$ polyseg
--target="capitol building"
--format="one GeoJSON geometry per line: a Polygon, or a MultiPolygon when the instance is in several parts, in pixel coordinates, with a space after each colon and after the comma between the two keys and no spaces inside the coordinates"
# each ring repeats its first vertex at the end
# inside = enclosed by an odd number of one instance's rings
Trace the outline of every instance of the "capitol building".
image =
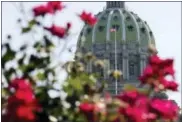
{"type": "MultiPolygon", "coordinates": [[[[125,8],[125,2],[121,1],[106,1],[106,7],[103,11],[99,12],[96,16],[98,18],[98,22],[92,27],[85,25],[82,30],[79,36],[77,44],[77,51],[84,53],[88,52],[92,52],[96,57],[100,59],[104,59],[107,61],[106,68],[112,70],[118,70],[122,71],[122,76],[118,79],[113,79],[106,75],[106,70],[98,71],[103,73],[103,79],[108,81],[108,87],[106,90],[112,94],[118,94],[122,90],[123,86],[127,83],[135,85],[139,84],[138,77],[143,71],[144,67],[146,66],[148,54],[148,45],[153,44],[155,47],[155,39],[153,33],[148,24],[148,23],[140,18],[139,15],[125,8]]],[[[87,70],[91,72],[97,72],[97,70],[90,65],[87,70]]]]}

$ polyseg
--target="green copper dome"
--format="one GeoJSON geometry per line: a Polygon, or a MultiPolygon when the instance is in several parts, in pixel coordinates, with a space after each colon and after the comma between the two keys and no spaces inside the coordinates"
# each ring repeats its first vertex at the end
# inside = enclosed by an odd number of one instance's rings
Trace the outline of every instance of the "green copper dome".
{"type": "Polygon", "coordinates": [[[77,47],[79,48],[83,46],[87,49],[91,50],[92,44],[97,43],[104,43],[108,42],[113,41],[115,37],[113,32],[110,32],[110,29],[114,28],[117,29],[116,36],[116,40],[124,44],[125,43],[135,42],[142,48],[148,47],[149,44],[154,44],[155,46],[155,40],[153,34],[146,21],[144,21],[136,14],[124,8],[124,5],[117,6],[117,5],[122,4],[119,0],[118,2],[107,2],[107,8],[101,12],[99,12],[96,16],[98,19],[98,21],[93,28],[87,25],[84,26],[80,34],[77,47]],[[113,3],[117,3],[114,6],[113,3]],[[108,5],[111,4],[113,5],[108,5]]]}

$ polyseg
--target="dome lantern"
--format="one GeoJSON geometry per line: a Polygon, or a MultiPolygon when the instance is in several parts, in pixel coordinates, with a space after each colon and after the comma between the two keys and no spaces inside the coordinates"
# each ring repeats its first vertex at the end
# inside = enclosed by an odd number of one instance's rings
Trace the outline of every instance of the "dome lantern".
{"type": "Polygon", "coordinates": [[[124,8],[125,6],[124,5],[124,1],[108,1],[106,2],[106,6],[107,10],[109,8],[124,8]]]}

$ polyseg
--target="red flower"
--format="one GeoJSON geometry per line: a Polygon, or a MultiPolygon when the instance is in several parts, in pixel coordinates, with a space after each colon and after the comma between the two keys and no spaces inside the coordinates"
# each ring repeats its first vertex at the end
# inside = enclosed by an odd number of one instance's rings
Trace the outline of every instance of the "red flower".
{"type": "Polygon", "coordinates": [[[49,8],[47,6],[41,5],[40,6],[34,7],[33,10],[34,16],[43,16],[47,13],[51,12],[49,8]]]}
{"type": "Polygon", "coordinates": [[[163,80],[162,84],[164,85],[165,89],[168,89],[173,91],[177,91],[178,85],[175,81],[169,81],[163,80]]]}
{"type": "Polygon", "coordinates": [[[137,91],[124,91],[126,92],[119,94],[121,95],[116,96],[116,98],[120,99],[120,100],[128,103],[133,104],[139,95],[137,91]]]}
{"type": "Polygon", "coordinates": [[[95,119],[94,115],[95,105],[90,103],[81,103],[79,107],[80,111],[86,116],[88,121],[90,122],[94,122],[95,119]]]}
{"type": "Polygon", "coordinates": [[[152,120],[156,118],[156,115],[154,113],[150,113],[146,110],[138,107],[129,107],[127,108],[126,109],[126,115],[127,115],[129,120],[133,122],[149,122],[149,120],[152,120]]]}
{"type": "Polygon", "coordinates": [[[80,110],[85,113],[89,113],[94,111],[95,107],[95,105],[94,104],[86,103],[82,103],[79,107],[80,110]]]}
{"type": "Polygon", "coordinates": [[[67,23],[67,27],[66,28],[57,26],[55,25],[53,25],[49,28],[45,27],[45,29],[51,32],[51,34],[57,36],[61,38],[65,37],[68,33],[69,30],[71,26],[71,23],[67,23]]]}
{"type": "Polygon", "coordinates": [[[8,100],[7,108],[7,112],[5,116],[5,120],[3,121],[7,121],[7,122],[12,120],[18,122],[34,122],[36,118],[34,111],[35,112],[40,110],[40,106],[39,106],[34,94],[31,88],[30,84],[23,79],[16,79],[12,81],[10,85],[10,88],[14,88],[15,90],[14,94],[9,97],[8,100]]]}
{"type": "Polygon", "coordinates": [[[28,120],[32,121],[36,119],[34,114],[35,108],[34,106],[19,106],[16,111],[17,117],[23,119],[24,120],[28,120]]]}
{"type": "Polygon", "coordinates": [[[139,79],[142,83],[143,84],[147,82],[148,80],[148,78],[152,77],[154,73],[152,68],[149,64],[144,70],[143,75],[139,77],[139,79]]]}
{"type": "Polygon", "coordinates": [[[97,20],[97,18],[93,16],[92,15],[91,13],[87,13],[84,11],[79,15],[82,20],[87,24],[91,26],[94,26],[96,24],[97,20]]]}
{"type": "Polygon", "coordinates": [[[163,69],[163,74],[165,75],[169,75],[167,74],[174,76],[175,70],[174,72],[173,65],[173,59],[165,59],[167,60],[163,60],[160,65],[160,67],[164,68],[163,69]]]}
{"type": "Polygon", "coordinates": [[[65,28],[53,25],[49,28],[45,27],[45,29],[51,32],[53,36],[54,35],[57,36],[61,38],[63,38],[64,37],[66,33],[66,29],[65,28]]]}
{"type": "MultiPolygon", "coordinates": [[[[135,96],[137,95],[129,95],[130,97],[133,96],[132,98],[136,98],[134,100],[130,99],[129,106],[128,106],[124,108],[125,107],[120,107],[119,109],[119,113],[123,114],[128,120],[129,118],[129,122],[149,122],[150,120],[154,120],[156,118],[156,114],[150,111],[149,107],[150,103],[150,99],[148,99],[148,97],[144,95],[137,93],[139,95],[135,96]]],[[[134,91],[133,93],[135,94],[134,91]]]]}
{"type": "Polygon", "coordinates": [[[54,13],[59,10],[61,10],[65,7],[61,4],[63,3],[59,1],[51,1],[47,3],[47,7],[49,8],[51,13],[54,13]]]}
{"type": "Polygon", "coordinates": [[[56,1],[52,1],[48,2],[46,5],[42,5],[34,7],[33,10],[34,16],[44,16],[45,14],[50,13],[52,14],[59,10],[61,10],[65,7],[62,5],[62,2],[56,1]]]}
{"type": "Polygon", "coordinates": [[[15,94],[15,95],[17,99],[17,100],[21,100],[26,103],[31,103],[34,99],[34,95],[31,91],[27,91],[25,92],[21,90],[17,90],[15,94]]]}
{"type": "Polygon", "coordinates": [[[157,55],[153,55],[149,57],[149,65],[144,69],[143,76],[142,74],[139,78],[144,85],[146,83],[151,85],[155,87],[155,89],[161,90],[165,89],[169,89],[175,91],[177,90],[178,84],[174,82],[170,82],[166,80],[164,80],[164,77],[167,75],[172,75],[173,79],[174,77],[173,60],[174,59],[164,59],[166,60],[160,59],[157,55]],[[157,88],[160,84],[162,85],[164,85],[160,87],[163,87],[164,86],[164,88],[157,88]]]}
{"type": "Polygon", "coordinates": [[[176,118],[178,115],[179,107],[171,101],[167,100],[159,99],[154,99],[152,100],[150,105],[152,109],[153,109],[160,114],[160,116],[164,117],[163,118],[172,120],[176,118]]]}
{"type": "Polygon", "coordinates": [[[155,55],[150,56],[149,59],[149,64],[152,65],[161,63],[161,59],[158,57],[159,56],[155,54],[155,55]]]}
{"type": "Polygon", "coordinates": [[[19,78],[15,78],[17,79],[12,80],[9,86],[9,89],[14,88],[16,90],[31,90],[31,87],[28,81],[24,79],[19,78]]]}
{"type": "Polygon", "coordinates": [[[71,27],[71,23],[69,21],[67,24],[67,29],[69,30],[71,27]]]}

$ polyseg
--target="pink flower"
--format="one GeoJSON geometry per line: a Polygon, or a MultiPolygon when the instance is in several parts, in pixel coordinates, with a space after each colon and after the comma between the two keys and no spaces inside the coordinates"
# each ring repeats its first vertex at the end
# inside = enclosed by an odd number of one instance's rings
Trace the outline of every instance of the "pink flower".
{"type": "Polygon", "coordinates": [[[96,24],[97,20],[97,18],[93,16],[92,15],[91,13],[87,13],[84,11],[79,15],[81,19],[82,20],[87,24],[91,26],[94,26],[96,24]]]}

